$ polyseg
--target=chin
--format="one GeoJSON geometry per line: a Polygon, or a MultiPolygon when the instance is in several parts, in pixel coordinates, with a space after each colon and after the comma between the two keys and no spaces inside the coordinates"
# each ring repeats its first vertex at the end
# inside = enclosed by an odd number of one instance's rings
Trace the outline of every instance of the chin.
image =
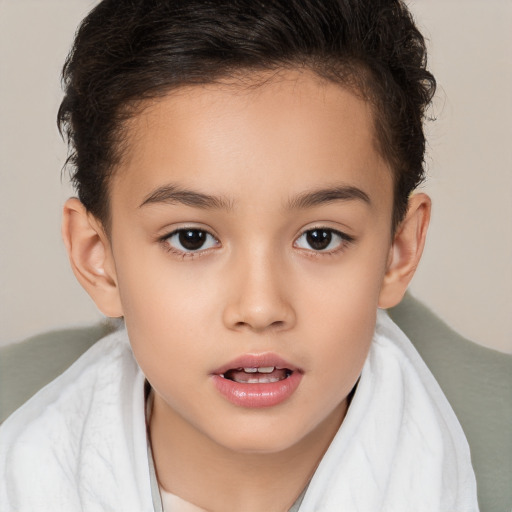
{"type": "Polygon", "coordinates": [[[234,428],[233,424],[230,429],[223,429],[214,441],[228,450],[241,454],[252,455],[268,455],[280,453],[312,443],[319,433],[319,425],[307,429],[305,419],[294,419],[290,417],[285,421],[275,418],[271,420],[263,418],[259,420],[255,419],[239,424],[234,428]]]}
{"type": "Polygon", "coordinates": [[[224,446],[230,450],[237,453],[247,455],[270,455],[284,452],[290,449],[296,444],[300,442],[300,439],[292,439],[288,437],[285,439],[277,439],[269,435],[267,435],[262,438],[258,438],[255,436],[249,436],[238,439],[231,439],[224,446]]]}

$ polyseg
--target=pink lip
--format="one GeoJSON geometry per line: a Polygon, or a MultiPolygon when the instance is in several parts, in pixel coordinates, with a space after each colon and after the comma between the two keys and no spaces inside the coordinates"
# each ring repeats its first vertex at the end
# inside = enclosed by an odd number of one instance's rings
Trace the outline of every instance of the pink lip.
{"type": "Polygon", "coordinates": [[[217,375],[223,374],[231,369],[257,367],[268,367],[273,366],[279,368],[286,368],[293,371],[300,371],[299,368],[280,357],[275,354],[266,352],[268,353],[254,354],[246,354],[239,357],[213,371],[212,374],[217,375]]]}
{"type": "Polygon", "coordinates": [[[212,372],[213,383],[218,391],[234,405],[251,408],[258,408],[275,406],[287,400],[295,391],[299,385],[303,374],[302,370],[274,354],[269,353],[261,354],[246,354],[232,361],[212,372]],[[286,368],[292,372],[288,377],[280,381],[271,383],[240,383],[224,378],[223,374],[232,369],[252,367],[269,367],[286,368]]]}

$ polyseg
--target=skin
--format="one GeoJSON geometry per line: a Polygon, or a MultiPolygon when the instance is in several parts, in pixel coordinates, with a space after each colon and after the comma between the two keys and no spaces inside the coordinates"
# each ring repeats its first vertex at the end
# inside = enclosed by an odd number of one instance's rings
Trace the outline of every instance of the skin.
{"type": "Polygon", "coordinates": [[[378,307],[389,308],[400,301],[422,254],[431,203],[423,193],[411,197],[408,215],[392,237],[392,172],[377,150],[371,107],[345,88],[322,81],[310,72],[288,70],[253,88],[219,84],[181,89],[151,104],[127,124],[127,150],[110,186],[112,221],[110,238],[76,198],[68,201],[64,209],[63,234],[75,275],[107,316],[124,316],[135,357],[155,391],[150,430],[159,482],[165,489],[207,510],[284,511],[290,507],[309,480],[347,412],[347,396],[358,379],[371,343],[378,307]],[[274,352],[303,371],[302,382],[290,398],[277,406],[254,409],[231,404],[212,384],[211,372],[240,355],[274,352]],[[204,248],[187,254],[172,232],[188,227],[211,234],[204,248]],[[305,234],[317,227],[340,232],[325,252],[312,249],[305,234]],[[215,197],[215,201],[176,193],[184,190],[215,197]],[[318,194],[311,201],[313,191],[336,189],[333,199],[318,194]]]}

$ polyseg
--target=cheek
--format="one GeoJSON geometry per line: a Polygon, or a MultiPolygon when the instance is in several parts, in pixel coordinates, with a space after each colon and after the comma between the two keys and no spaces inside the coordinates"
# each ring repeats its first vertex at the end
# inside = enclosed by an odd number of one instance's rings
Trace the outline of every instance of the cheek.
{"type": "Polygon", "coordinates": [[[342,388],[342,392],[348,393],[357,380],[365,360],[374,332],[379,295],[385,270],[385,245],[376,247],[371,251],[355,251],[341,264],[332,266],[329,272],[329,278],[304,271],[300,290],[295,295],[301,302],[299,316],[303,318],[307,339],[314,340],[315,356],[325,369],[325,376],[330,375],[342,388]]]}
{"type": "Polygon", "coordinates": [[[139,323],[147,327],[153,325],[157,328],[172,324],[174,329],[182,325],[187,329],[191,327],[190,319],[197,316],[199,310],[206,313],[211,302],[211,296],[218,288],[215,278],[215,274],[204,265],[193,263],[176,261],[172,256],[166,254],[163,249],[153,247],[148,250],[122,258],[117,267],[117,271],[120,294],[126,321],[135,320],[132,324],[139,323]]]}
{"type": "Polygon", "coordinates": [[[139,265],[139,259],[135,257],[125,258],[118,266],[117,272],[121,299],[125,321],[135,356],[143,370],[154,362],[158,365],[162,361],[190,360],[190,351],[196,342],[200,331],[204,334],[216,313],[212,309],[215,305],[205,291],[210,289],[198,275],[192,276],[170,264],[164,255],[139,265]]]}
{"type": "Polygon", "coordinates": [[[310,311],[312,321],[308,323],[308,332],[306,336],[309,340],[314,340],[317,351],[322,353],[323,364],[336,366],[341,373],[348,376],[357,377],[366,356],[375,328],[378,294],[376,289],[367,290],[346,288],[340,293],[328,297],[324,296],[310,311]]]}
{"type": "Polygon", "coordinates": [[[294,293],[298,304],[301,303],[305,313],[309,310],[325,327],[335,324],[349,325],[366,327],[368,318],[374,317],[377,309],[379,296],[385,273],[387,248],[384,244],[365,244],[348,251],[338,262],[322,266],[309,263],[303,265],[299,277],[296,281],[299,289],[294,293]]]}
{"type": "Polygon", "coordinates": [[[318,407],[320,412],[334,410],[347,396],[355,385],[360,375],[370,347],[374,332],[376,319],[376,308],[369,306],[361,292],[360,296],[353,294],[349,295],[325,305],[322,311],[318,311],[317,317],[318,321],[311,325],[306,336],[312,345],[310,378],[312,387],[320,390],[318,407]]]}

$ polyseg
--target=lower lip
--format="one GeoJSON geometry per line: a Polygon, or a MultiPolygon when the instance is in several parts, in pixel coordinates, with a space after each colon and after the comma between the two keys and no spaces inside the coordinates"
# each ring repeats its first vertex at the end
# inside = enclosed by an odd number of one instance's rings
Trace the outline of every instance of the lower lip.
{"type": "Polygon", "coordinates": [[[233,404],[238,406],[250,408],[259,408],[276,406],[289,398],[295,391],[299,385],[303,375],[298,371],[294,371],[291,375],[281,381],[270,383],[240,383],[224,378],[219,375],[213,375],[213,382],[218,391],[233,404]]]}

